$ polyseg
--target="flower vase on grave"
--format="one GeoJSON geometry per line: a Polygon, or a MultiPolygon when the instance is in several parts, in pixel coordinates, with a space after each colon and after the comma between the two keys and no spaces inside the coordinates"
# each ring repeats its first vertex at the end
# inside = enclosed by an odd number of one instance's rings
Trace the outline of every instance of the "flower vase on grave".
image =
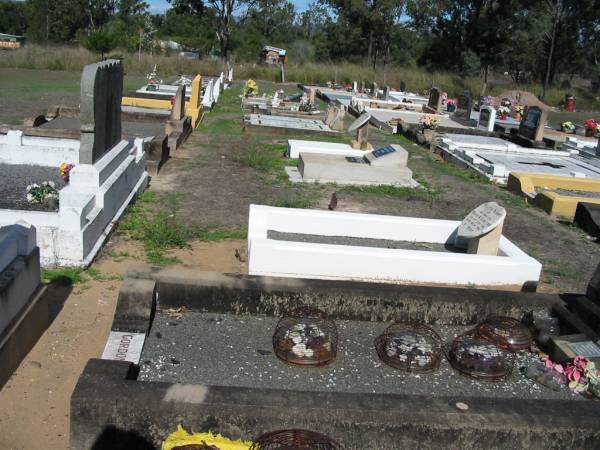
{"type": "Polygon", "coordinates": [[[590,128],[586,128],[585,131],[585,136],[588,137],[593,137],[595,135],[596,131],[596,130],[590,128]]]}
{"type": "Polygon", "coordinates": [[[514,117],[515,119],[516,120],[520,122],[522,119],[521,113],[517,112],[516,112],[514,117]]]}

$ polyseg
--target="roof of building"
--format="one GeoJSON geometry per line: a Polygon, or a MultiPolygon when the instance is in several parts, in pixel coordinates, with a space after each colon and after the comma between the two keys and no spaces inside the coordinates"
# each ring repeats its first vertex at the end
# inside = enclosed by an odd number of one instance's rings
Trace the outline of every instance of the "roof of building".
{"type": "Polygon", "coordinates": [[[262,50],[264,52],[269,52],[271,51],[276,52],[281,56],[285,56],[287,52],[285,49],[283,49],[267,45],[265,45],[262,50]]]}

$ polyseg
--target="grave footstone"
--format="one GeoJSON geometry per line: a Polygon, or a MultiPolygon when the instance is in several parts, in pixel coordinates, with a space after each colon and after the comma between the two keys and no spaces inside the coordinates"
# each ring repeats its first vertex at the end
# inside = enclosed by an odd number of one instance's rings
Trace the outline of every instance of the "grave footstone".
{"type": "Polygon", "coordinates": [[[536,106],[529,106],[526,110],[520,123],[518,133],[525,138],[534,141],[543,141],[544,134],[544,130],[547,120],[547,111],[544,110],[536,106]]]}
{"type": "Polygon", "coordinates": [[[404,93],[406,92],[406,85],[405,81],[401,81],[400,84],[400,91],[404,93]]]}
{"type": "Polygon", "coordinates": [[[93,164],[121,140],[121,103],[123,84],[123,70],[120,60],[107,60],[98,63],[85,66],[81,80],[81,103],[80,107],[81,133],[81,139],[79,161],[83,164],[93,164]]]}
{"type": "Polygon", "coordinates": [[[478,128],[483,129],[489,132],[493,132],[495,124],[496,116],[496,109],[490,106],[484,105],[480,107],[480,111],[478,123],[478,128]]]}
{"type": "Polygon", "coordinates": [[[461,246],[467,245],[467,252],[473,254],[496,256],[498,252],[499,242],[502,233],[503,223],[506,216],[506,210],[495,202],[489,202],[481,205],[468,214],[457,229],[456,238],[456,245],[461,246]]]}

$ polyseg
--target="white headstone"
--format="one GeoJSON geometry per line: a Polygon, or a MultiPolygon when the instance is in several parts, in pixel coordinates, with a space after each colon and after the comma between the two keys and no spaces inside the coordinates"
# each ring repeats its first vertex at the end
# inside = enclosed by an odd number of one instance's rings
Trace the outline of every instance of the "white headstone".
{"type": "Polygon", "coordinates": [[[488,233],[503,223],[506,216],[506,210],[495,202],[489,202],[481,205],[469,213],[461,223],[457,231],[457,236],[462,238],[469,239],[477,238],[488,233]]]}

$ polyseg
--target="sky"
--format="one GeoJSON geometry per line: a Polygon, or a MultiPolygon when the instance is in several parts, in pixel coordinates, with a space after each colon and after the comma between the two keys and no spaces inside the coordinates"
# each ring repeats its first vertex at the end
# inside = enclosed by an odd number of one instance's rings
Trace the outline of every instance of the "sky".
{"type": "MultiPolygon", "coordinates": [[[[169,3],[165,0],[146,0],[150,5],[150,10],[152,14],[161,14],[165,12],[165,10],[169,8],[169,3]]],[[[297,11],[304,11],[308,6],[311,0],[290,0],[295,6],[297,11]]]]}

